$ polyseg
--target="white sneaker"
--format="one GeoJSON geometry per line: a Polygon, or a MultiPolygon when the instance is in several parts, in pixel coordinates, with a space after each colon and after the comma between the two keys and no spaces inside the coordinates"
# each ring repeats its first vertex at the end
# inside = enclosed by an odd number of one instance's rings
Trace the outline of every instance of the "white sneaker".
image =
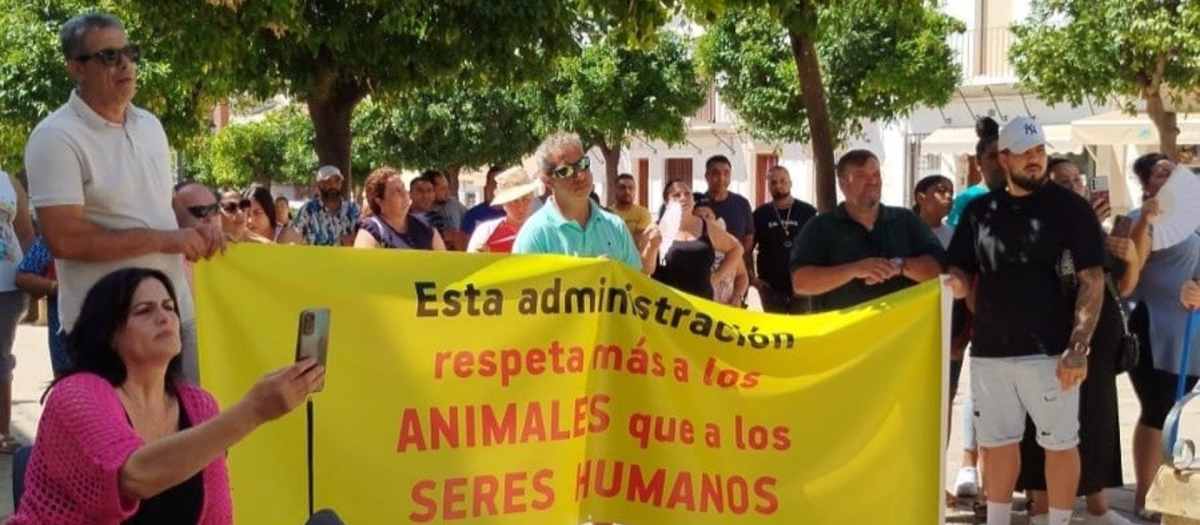
{"type": "Polygon", "coordinates": [[[955,487],[954,492],[957,497],[975,497],[979,495],[978,482],[978,473],[976,467],[961,467],[956,476],[955,487]]]}
{"type": "Polygon", "coordinates": [[[1118,513],[1110,509],[1105,514],[1098,516],[1093,515],[1083,511],[1084,521],[1087,525],[1131,525],[1133,523],[1118,513]]]}

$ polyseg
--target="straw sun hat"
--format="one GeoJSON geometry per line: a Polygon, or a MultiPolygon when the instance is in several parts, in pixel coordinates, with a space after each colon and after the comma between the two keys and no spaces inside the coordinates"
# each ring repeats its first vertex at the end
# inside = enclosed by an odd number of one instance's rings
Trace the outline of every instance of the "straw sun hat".
{"type": "Polygon", "coordinates": [[[491,205],[498,206],[518,200],[529,194],[535,194],[540,190],[541,182],[532,179],[522,167],[513,167],[496,176],[496,189],[491,205]]]}

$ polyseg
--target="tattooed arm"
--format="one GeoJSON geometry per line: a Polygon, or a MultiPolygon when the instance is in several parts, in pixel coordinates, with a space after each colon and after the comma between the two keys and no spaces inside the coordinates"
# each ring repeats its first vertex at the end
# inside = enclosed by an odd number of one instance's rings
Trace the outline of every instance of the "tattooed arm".
{"type": "Polygon", "coordinates": [[[1079,284],[1075,309],[1075,320],[1068,347],[1060,359],[1057,374],[1061,387],[1065,390],[1082,383],[1086,379],[1087,373],[1086,349],[1089,348],[1102,306],[1105,286],[1103,268],[1098,266],[1081,270],[1077,274],[1079,284]]]}

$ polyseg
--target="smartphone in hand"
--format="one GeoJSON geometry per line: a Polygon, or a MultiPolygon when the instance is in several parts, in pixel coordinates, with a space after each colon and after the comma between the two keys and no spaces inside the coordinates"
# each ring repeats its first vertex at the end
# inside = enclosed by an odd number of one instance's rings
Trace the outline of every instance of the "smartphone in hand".
{"type": "Polygon", "coordinates": [[[1109,197],[1109,177],[1105,175],[1098,175],[1089,179],[1088,186],[1089,200],[1094,205],[1099,202],[1108,201],[1109,197]]]}
{"type": "Polygon", "coordinates": [[[1115,217],[1113,227],[1110,235],[1114,237],[1127,238],[1130,236],[1133,225],[1133,221],[1129,216],[1123,215],[1119,215],[1115,217]]]}
{"type": "MultiPolygon", "coordinates": [[[[300,312],[295,360],[299,361],[307,357],[315,358],[318,364],[326,366],[329,332],[330,310],[326,308],[307,308],[300,312]]],[[[323,381],[314,391],[322,391],[323,381]]]]}

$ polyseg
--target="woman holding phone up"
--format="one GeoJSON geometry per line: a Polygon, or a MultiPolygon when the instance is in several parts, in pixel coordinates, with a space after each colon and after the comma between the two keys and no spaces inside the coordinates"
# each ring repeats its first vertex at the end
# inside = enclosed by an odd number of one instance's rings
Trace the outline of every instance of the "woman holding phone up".
{"type": "Polygon", "coordinates": [[[26,478],[26,490],[9,525],[86,523],[102,525],[167,523],[178,524],[232,524],[231,495],[225,457],[227,450],[262,425],[297,408],[323,379],[325,369],[308,358],[265,376],[238,402],[222,413],[210,393],[181,380],[179,317],[175,307],[176,295],[167,276],[156,270],[133,268],[115,271],[96,283],[85,298],[77,323],[67,337],[72,369],[50,386],[26,478]]]}

